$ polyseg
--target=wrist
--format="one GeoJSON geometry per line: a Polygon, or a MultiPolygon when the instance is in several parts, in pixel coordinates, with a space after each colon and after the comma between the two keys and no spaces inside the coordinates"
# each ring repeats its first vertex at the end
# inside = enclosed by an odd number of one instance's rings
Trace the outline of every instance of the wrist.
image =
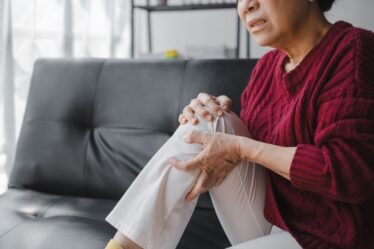
{"type": "Polygon", "coordinates": [[[262,152],[263,152],[265,143],[263,143],[247,137],[239,137],[239,153],[241,160],[246,161],[254,162],[257,163],[262,152]]]}

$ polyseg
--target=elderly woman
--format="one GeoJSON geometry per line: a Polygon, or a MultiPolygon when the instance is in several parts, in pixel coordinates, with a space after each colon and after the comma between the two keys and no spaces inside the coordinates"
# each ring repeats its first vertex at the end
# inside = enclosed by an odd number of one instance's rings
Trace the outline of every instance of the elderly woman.
{"type": "Polygon", "coordinates": [[[356,28],[345,22],[329,23],[322,14],[331,8],[334,0],[238,0],[238,12],[242,21],[258,44],[275,48],[259,60],[252,74],[250,82],[242,95],[241,122],[230,110],[230,100],[224,96],[217,97],[201,94],[186,107],[179,119],[181,124],[175,133],[153,157],[106,219],[119,230],[106,248],[175,248],[194,210],[198,195],[209,190],[216,211],[223,228],[234,248],[288,248],[374,248],[374,36],[372,32],[356,28]]]}

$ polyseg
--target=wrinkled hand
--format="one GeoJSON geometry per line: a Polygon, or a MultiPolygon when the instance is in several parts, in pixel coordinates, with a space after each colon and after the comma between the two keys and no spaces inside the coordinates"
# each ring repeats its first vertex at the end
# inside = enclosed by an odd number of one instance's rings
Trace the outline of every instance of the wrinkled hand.
{"type": "Polygon", "coordinates": [[[199,93],[198,97],[191,100],[190,104],[183,109],[183,113],[179,116],[178,120],[180,124],[190,123],[194,125],[198,124],[198,120],[195,116],[195,113],[208,121],[212,121],[213,115],[223,116],[224,111],[230,112],[232,108],[232,100],[227,97],[228,96],[222,95],[217,97],[210,95],[206,93],[199,93]]]}
{"type": "Polygon", "coordinates": [[[212,187],[220,185],[230,172],[241,162],[239,141],[240,137],[233,135],[217,132],[210,133],[206,132],[192,131],[184,137],[185,142],[190,143],[200,143],[205,148],[194,158],[187,161],[179,161],[175,159],[171,159],[170,162],[173,166],[181,170],[190,171],[201,168],[201,172],[193,188],[189,192],[186,197],[186,201],[191,201],[197,197],[201,193],[207,192],[212,187]]]}

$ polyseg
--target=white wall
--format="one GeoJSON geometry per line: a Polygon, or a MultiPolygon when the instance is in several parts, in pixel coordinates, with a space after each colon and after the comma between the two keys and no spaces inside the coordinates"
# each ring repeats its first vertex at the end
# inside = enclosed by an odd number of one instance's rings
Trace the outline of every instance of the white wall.
{"type": "MultiPolygon", "coordinates": [[[[152,14],[153,40],[153,46],[154,52],[161,52],[168,48],[176,49],[183,53],[186,45],[226,45],[234,48],[236,40],[236,22],[237,14],[235,9],[231,10],[214,10],[181,12],[165,12],[152,14]]],[[[326,14],[327,18],[332,22],[339,20],[344,20],[349,22],[356,26],[374,31],[374,0],[337,0],[332,10],[326,14]]],[[[136,35],[135,37],[136,51],[147,52],[146,22],[146,17],[143,11],[136,10],[136,35]]],[[[259,58],[270,48],[263,48],[259,46],[253,41],[251,41],[251,58],[259,58]]],[[[242,28],[241,36],[242,40],[241,57],[245,56],[245,51],[244,46],[245,42],[244,38],[247,31],[242,28]]],[[[182,0],[173,0],[177,2],[182,0]]]]}
{"type": "Polygon", "coordinates": [[[358,27],[360,27],[374,31],[374,0],[336,0],[336,4],[331,11],[327,13],[327,17],[330,21],[343,20],[347,21],[358,27]]]}

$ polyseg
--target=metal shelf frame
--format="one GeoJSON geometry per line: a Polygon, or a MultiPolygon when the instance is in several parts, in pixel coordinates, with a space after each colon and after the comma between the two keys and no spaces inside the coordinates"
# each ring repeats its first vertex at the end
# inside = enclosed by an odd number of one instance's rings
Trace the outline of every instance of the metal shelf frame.
{"type": "MultiPolygon", "coordinates": [[[[176,5],[166,5],[154,6],[150,5],[149,0],[147,0],[146,5],[136,5],[135,0],[131,0],[131,25],[130,29],[131,35],[131,50],[130,52],[131,58],[134,58],[134,36],[135,32],[134,27],[134,19],[135,9],[146,11],[147,24],[148,48],[148,52],[152,54],[152,37],[151,14],[154,12],[160,12],[183,11],[210,10],[225,9],[237,9],[237,3],[227,3],[205,4],[198,4],[176,5]]],[[[236,53],[235,51],[236,58],[239,58],[240,46],[240,30],[241,24],[239,16],[237,16],[236,29],[236,53]]],[[[250,33],[246,32],[246,55],[248,59],[250,56],[250,41],[249,34],[250,33]]]]}

